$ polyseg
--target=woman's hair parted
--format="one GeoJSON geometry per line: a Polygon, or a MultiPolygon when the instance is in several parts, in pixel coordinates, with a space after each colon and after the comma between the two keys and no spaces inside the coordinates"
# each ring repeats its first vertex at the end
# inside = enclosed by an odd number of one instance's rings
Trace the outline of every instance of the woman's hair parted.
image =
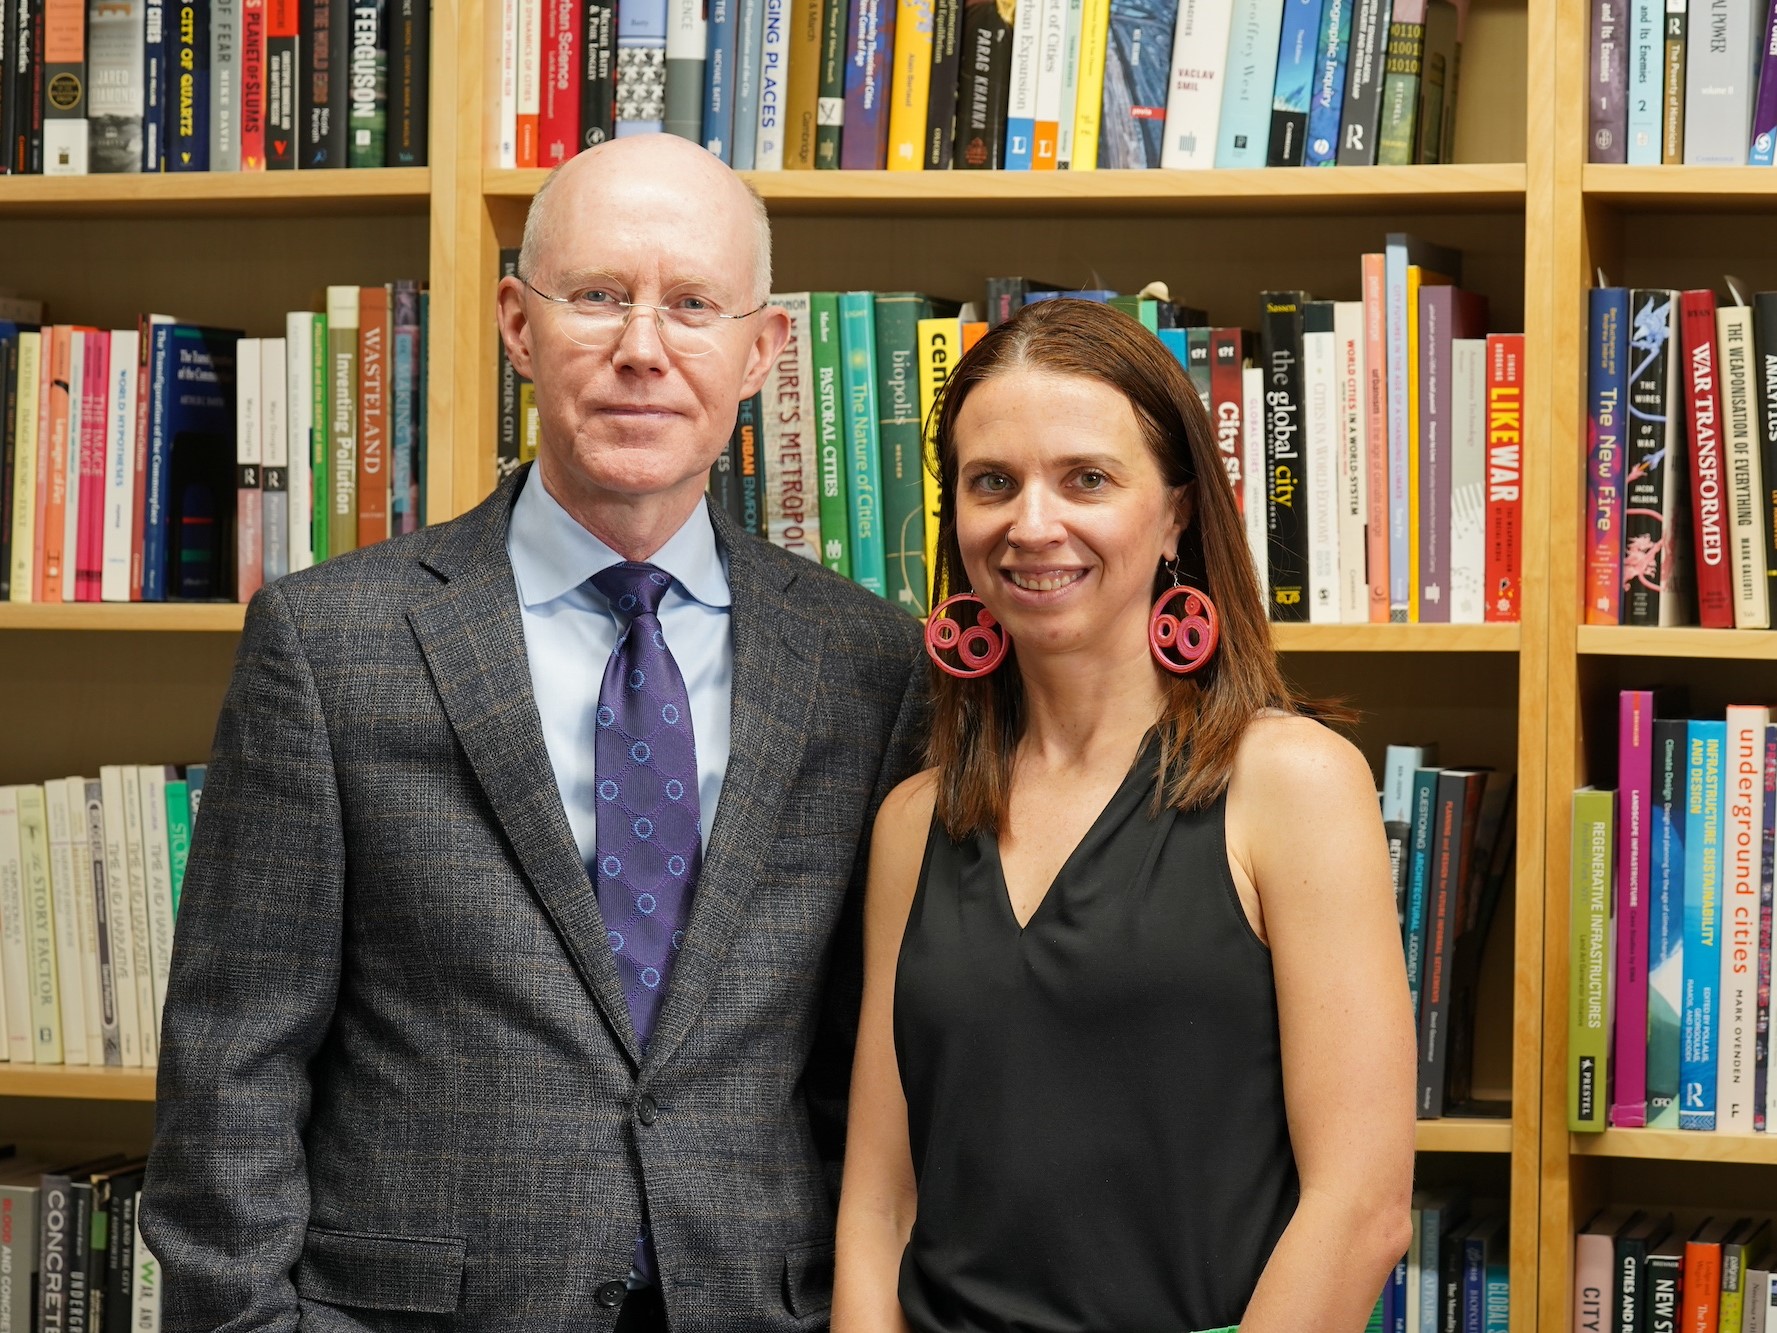
{"type": "MultiPolygon", "coordinates": [[[[1154,334],[1108,304],[1057,298],[1031,305],[988,333],[958,362],[933,409],[940,499],[933,601],[970,589],[956,533],[957,419],[973,389],[999,375],[1019,370],[1095,380],[1127,398],[1167,487],[1193,486],[1193,517],[1180,540],[1178,572],[1183,582],[1210,594],[1220,616],[1220,646],[1211,661],[1191,677],[1161,671],[1165,700],[1160,718],[1159,797],[1163,804],[1188,809],[1207,807],[1227,789],[1238,744],[1248,724],[1265,709],[1338,721],[1347,717],[1340,707],[1309,701],[1285,681],[1270,643],[1267,615],[1248,551],[1242,520],[1203,403],[1182,367],[1154,334]]],[[[968,680],[932,671],[933,713],[926,758],[938,771],[937,816],[952,839],[999,830],[1007,813],[1015,751],[1024,729],[1025,703],[1014,643],[998,671],[968,680]]],[[[1155,595],[1171,584],[1170,574],[1156,565],[1155,595]]]]}

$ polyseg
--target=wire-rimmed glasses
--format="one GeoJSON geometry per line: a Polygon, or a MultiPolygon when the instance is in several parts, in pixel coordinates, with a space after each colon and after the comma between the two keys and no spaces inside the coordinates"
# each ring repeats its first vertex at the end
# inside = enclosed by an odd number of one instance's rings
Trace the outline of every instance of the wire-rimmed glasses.
{"type": "Polygon", "coordinates": [[[521,279],[527,289],[554,308],[564,334],[573,342],[593,350],[604,350],[621,339],[632,315],[638,311],[653,312],[662,343],[676,355],[694,357],[713,351],[726,323],[744,320],[767,308],[763,305],[743,313],[725,313],[706,297],[687,295],[663,305],[624,300],[608,287],[592,286],[561,297],[542,291],[527,279],[521,279]]]}

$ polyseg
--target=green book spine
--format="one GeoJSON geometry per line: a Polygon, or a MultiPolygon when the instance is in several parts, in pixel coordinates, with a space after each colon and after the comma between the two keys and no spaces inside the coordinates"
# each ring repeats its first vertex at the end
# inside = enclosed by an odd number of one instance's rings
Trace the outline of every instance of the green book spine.
{"type": "Polygon", "coordinates": [[[822,11],[821,61],[818,87],[815,144],[815,168],[820,169],[838,169],[840,165],[845,100],[844,87],[847,52],[846,30],[849,7],[844,0],[807,0],[811,3],[819,3],[822,11]]]}
{"type": "Polygon", "coordinates": [[[1380,125],[1377,139],[1378,165],[1408,165],[1414,162],[1415,126],[1424,51],[1424,24],[1420,22],[1391,22],[1388,39],[1380,125]]]}
{"type": "Polygon", "coordinates": [[[359,289],[353,285],[328,287],[328,352],[325,377],[328,388],[328,411],[322,419],[328,422],[328,459],[330,526],[329,555],[339,555],[355,549],[357,542],[358,510],[357,497],[357,464],[359,289]]]}
{"type": "Polygon", "coordinates": [[[886,596],[912,615],[921,616],[926,612],[927,571],[926,567],[922,427],[919,405],[918,324],[933,314],[932,300],[918,293],[888,293],[875,296],[876,385],[881,464],[882,523],[886,550],[886,596]]]}
{"type": "Polygon", "coordinates": [[[316,561],[324,560],[329,553],[330,527],[329,518],[332,505],[332,471],[328,462],[328,423],[330,419],[329,377],[327,373],[329,337],[327,315],[318,313],[311,323],[311,393],[309,442],[312,549],[316,561]]]}
{"type": "Polygon", "coordinates": [[[1568,1119],[1571,1131],[1600,1132],[1606,1127],[1609,1047],[1612,1033],[1610,1020],[1611,934],[1615,792],[1587,787],[1574,792],[1572,814],[1568,1119]]]}
{"type": "Polygon", "coordinates": [[[176,918],[181,893],[182,880],[190,849],[191,827],[188,787],[186,781],[169,778],[166,784],[167,824],[170,859],[171,896],[174,914],[176,918]]]}
{"type": "Polygon", "coordinates": [[[834,292],[811,293],[811,363],[815,386],[814,397],[818,443],[819,511],[823,565],[844,577],[851,577],[850,542],[850,516],[844,444],[842,401],[842,366],[838,296],[834,292]]]}
{"type": "Polygon", "coordinates": [[[852,579],[861,586],[880,595],[886,595],[886,549],[882,527],[881,469],[877,427],[873,298],[870,292],[848,292],[840,295],[844,439],[850,495],[852,579]]]}

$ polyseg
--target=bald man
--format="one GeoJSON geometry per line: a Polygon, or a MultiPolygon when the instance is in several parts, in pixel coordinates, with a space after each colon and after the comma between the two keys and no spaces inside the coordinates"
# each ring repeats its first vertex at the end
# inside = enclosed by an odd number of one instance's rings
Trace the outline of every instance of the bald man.
{"type": "Polygon", "coordinates": [[[709,470],[788,337],[786,314],[770,305],[770,241],[763,207],[734,174],[699,147],[673,137],[633,137],[602,144],[558,169],[532,203],[519,270],[499,287],[499,329],[511,362],[536,385],[539,458],[463,517],[278,580],[253,598],[220,725],[185,885],[165,1012],[156,1124],[141,1226],[162,1267],[166,1330],[612,1330],[687,1333],[826,1329],[830,1304],[834,1203],[856,1003],[863,835],[882,796],[914,768],[922,716],[917,625],[885,602],[738,529],[704,497],[709,470]]]}

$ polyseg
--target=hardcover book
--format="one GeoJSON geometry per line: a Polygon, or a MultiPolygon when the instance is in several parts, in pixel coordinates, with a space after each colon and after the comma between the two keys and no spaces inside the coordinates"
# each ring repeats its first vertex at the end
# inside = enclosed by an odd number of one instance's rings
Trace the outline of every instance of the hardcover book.
{"type": "Polygon", "coordinates": [[[822,564],[842,577],[851,578],[849,466],[846,442],[841,325],[838,294],[829,292],[814,292],[810,297],[812,393],[817,454],[818,500],[822,564]]]}
{"type": "Polygon", "coordinates": [[[1590,626],[1619,624],[1623,573],[1623,496],[1628,292],[1621,287],[1597,287],[1589,293],[1589,351],[1587,445],[1587,504],[1586,623],[1590,626]]]}
{"type": "Polygon", "coordinates": [[[1727,485],[1721,428],[1721,399],[1716,347],[1715,295],[1710,289],[1688,290],[1680,296],[1681,330],[1685,393],[1692,447],[1691,466],[1692,515],[1698,618],[1704,628],[1733,628],[1734,602],[1726,503],[1727,485]]]}
{"type": "Polygon", "coordinates": [[[1015,6],[1012,0],[965,0],[962,13],[962,33],[956,115],[954,163],[962,169],[998,169],[1003,165],[1006,136],[1007,93],[1009,88],[1015,6]]]}
{"type": "Polygon", "coordinates": [[[1111,0],[1100,147],[1098,166],[1105,169],[1153,168],[1160,165],[1174,20],[1177,7],[1162,0],[1111,0]]]}
{"type": "Polygon", "coordinates": [[[1268,292],[1262,296],[1261,365],[1265,378],[1266,497],[1270,616],[1273,621],[1305,621],[1309,618],[1308,589],[1307,456],[1303,427],[1303,382],[1302,353],[1304,292],[1268,292]]]}
{"type": "Polygon", "coordinates": [[[1637,289],[1628,297],[1630,322],[1622,556],[1622,624],[1641,626],[1685,624],[1691,616],[1688,477],[1684,458],[1685,433],[1679,429],[1682,401],[1679,395],[1680,356],[1673,336],[1678,307],[1674,291],[1637,289]]]}

